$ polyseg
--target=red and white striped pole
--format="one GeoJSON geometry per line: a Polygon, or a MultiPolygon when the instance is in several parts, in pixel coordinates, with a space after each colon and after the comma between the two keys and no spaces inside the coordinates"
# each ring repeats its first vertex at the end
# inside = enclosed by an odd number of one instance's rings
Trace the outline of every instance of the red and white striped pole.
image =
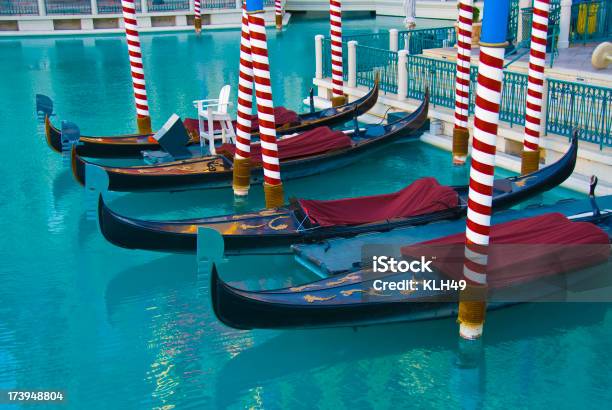
{"type": "Polygon", "coordinates": [[[201,17],[201,7],[200,0],[194,0],[194,24],[195,32],[199,34],[201,31],[202,26],[201,17]]]}
{"type": "Polygon", "coordinates": [[[472,35],[473,13],[473,0],[460,0],[459,5],[457,47],[456,76],[455,112],[454,123],[452,153],[454,165],[461,165],[465,164],[468,153],[469,134],[468,127],[470,78],[472,35]]]}
{"type": "Polygon", "coordinates": [[[331,53],[332,77],[332,106],[338,106],[346,103],[346,98],[343,92],[343,60],[342,37],[341,4],[341,0],[330,0],[330,31],[331,53]]]}
{"type": "Polygon", "coordinates": [[[544,89],[544,74],[547,42],[548,22],[550,7],[550,0],[534,0],[533,8],[531,38],[526,109],[524,143],[522,155],[521,174],[527,174],[538,170],[540,157],[539,142],[542,125],[542,112],[544,89]]]}
{"type": "Polygon", "coordinates": [[[128,49],[132,80],[137,114],[138,133],[143,134],[152,134],[151,126],[143,65],[141,49],[139,38],[138,27],[135,12],[134,0],[121,0],[128,49]]]}
{"type": "Polygon", "coordinates": [[[486,275],[491,218],[496,146],[501,98],[504,56],[506,44],[506,33],[509,10],[509,0],[485,0],[478,73],[472,154],[468,199],[465,256],[463,273],[468,285],[467,289],[461,293],[458,320],[460,324],[460,336],[466,339],[478,339],[482,334],[486,309],[487,279],[486,275]]]}
{"type": "Polygon", "coordinates": [[[276,131],[268,55],[263,6],[263,0],[246,0],[251,51],[258,117],[264,175],[264,190],[267,209],[283,206],[284,202],[283,184],[281,180],[280,167],[276,137],[276,131]]]}
{"type": "Polygon", "coordinates": [[[283,12],[282,7],[282,0],[275,0],[275,20],[276,28],[281,31],[282,27],[283,12]]]}
{"type": "Polygon", "coordinates": [[[243,4],[242,17],[242,28],[240,48],[240,60],[237,113],[236,136],[236,147],[233,165],[233,186],[234,194],[241,197],[247,195],[250,187],[250,149],[252,121],[253,81],[253,66],[251,52],[248,18],[245,4],[243,4]]]}

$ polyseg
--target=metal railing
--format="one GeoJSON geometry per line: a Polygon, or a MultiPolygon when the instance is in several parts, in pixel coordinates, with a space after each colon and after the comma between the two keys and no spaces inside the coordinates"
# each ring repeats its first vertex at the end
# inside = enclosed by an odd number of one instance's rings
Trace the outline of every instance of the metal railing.
{"type": "Polygon", "coordinates": [[[430,101],[434,106],[439,105],[450,108],[454,106],[455,80],[455,64],[448,61],[441,61],[421,56],[409,55],[407,64],[408,76],[408,97],[416,99],[422,99],[424,95],[426,87],[429,87],[430,95],[430,101]]]}
{"type": "Polygon", "coordinates": [[[612,88],[602,87],[559,80],[550,79],[546,81],[548,86],[547,99],[546,131],[561,135],[570,136],[574,128],[578,128],[580,139],[599,144],[601,149],[604,146],[612,146],[612,88]]]}
{"type": "Polygon", "coordinates": [[[236,9],[236,0],[201,0],[201,10],[210,9],[236,9]]]}
{"type": "MultiPolygon", "coordinates": [[[[386,92],[397,93],[397,52],[365,46],[358,46],[358,52],[356,75],[357,84],[369,87],[373,87],[376,71],[380,76],[380,89],[386,92]]],[[[346,68],[344,71],[347,72],[346,68]]]]}
{"type": "Polygon", "coordinates": [[[91,4],[90,0],[45,0],[45,8],[47,14],[60,15],[66,15],[91,14],[91,4]]]}
{"type": "MultiPolygon", "coordinates": [[[[602,147],[612,145],[612,88],[549,79],[547,95],[546,132],[569,136],[574,128],[580,129],[580,139],[598,144],[602,147]]],[[[429,86],[431,103],[435,106],[440,106],[453,109],[455,102],[455,83],[456,67],[454,62],[414,55],[407,55],[407,97],[415,99],[423,99],[425,88],[429,86]]],[[[373,84],[376,71],[380,73],[380,90],[391,93],[398,93],[398,53],[385,49],[379,49],[358,44],[356,48],[356,83],[370,88],[373,84]]],[[[526,74],[505,70],[503,75],[502,96],[500,107],[500,120],[513,125],[524,125],[525,121],[528,78],[526,74]]],[[[331,72],[329,39],[323,39],[323,76],[331,77],[331,72]]],[[[473,114],[475,106],[475,93],[478,71],[476,66],[471,66],[471,74],[469,111],[473,114]]],[[[344,42],[344,80],[348,80],[347,46],[344,42]]]]}
{"type": "Polygon", "coordinates": [[[189,0],[147,0],[148,4],[148,10],[151,12],[178,11],[189,10],[189,0]]]}
{"type": "MultiPolygon", "coordinates": [[[[550,7],[547,37],[547,46],[546,51],[549,56],[549,64],[552,69],[554,64],[554,60],[558,55],[558,39],[560,31],[560,0],[551,0],[550,7]]],[[[517,43],[515,52],[511,52],[505,56],[511,60],[504,66],[508,66],[529,53],[531,38],[533,11],[533,7],[521,8],[522,30],[521,41],[517,43]],[[522,52],[517,51],[522,49],[522,52]]]]}
{"type": "Polygon", "coordinates": [[[449,26],[447,27],[442,27],[403,31],[399,32],[398,37],[399,37],[398,42],[399,49],[405,49],[411,54],[422,54],[424,49],[441,48],[453,47],[456,42],[456,31],[454,26],[449,26]]]}
{"type": "Polygon", "coordinates": [[[0,16],[11,15],[39,15],[38,2],[35,0],[0,0],[0,16]]]}
{"type": "Polygon", "coordinates": [[[388,31],[383,32],[370,33],[347,35],[343,35],[342,38],[343,43],[347,43],[349,41],[357,41],[359,45],[364,46],[377,48],[382,49],[389,49],[390,39],[390,35],[388,31]]]}
{"type": "Polygon", "coordinates": [[[592,1],[585,1],[578,3],[572,4],[571,9],[570,36],[569,40],[571,44],[603,40],[608,40],[612,38],[612,0],[596,0],[592,1]]]}
{"type": "MultiPolygon", "coordinates": [[[[98,0],[97,3],[98,13],[103,14],[118,14],[122,13],[121,0],[98,0]]],[[[141,1],[135,1],[135,7],[137,12],[141,11],[141,1]]]]}

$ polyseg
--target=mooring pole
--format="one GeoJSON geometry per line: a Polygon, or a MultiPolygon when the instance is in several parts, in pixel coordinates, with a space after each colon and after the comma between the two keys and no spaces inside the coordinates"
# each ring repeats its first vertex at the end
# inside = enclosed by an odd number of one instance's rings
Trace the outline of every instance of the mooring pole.
{"type": "Polygon", "coordinates": [[[240,60],[238,94],[236,134],[236,147],[233,164],[233,186],[234,194],[238,197],[242,197],[247,196],[250,188],[250,148],[252,120],[253,82],[253,64],[251,54],[251,50],[248,17],[246,10],[246,3],[243,3],[242,12],[242,27],[240,47],[240,60]]]}
{"type": "Polygon", "coordinates": [[[460,296],[458,321],[460,325],[460,336],[466,339],[477,339],[482,335],[486,309],[487,283],[486,273],[491,219],[492,199],[497,135],[498,131],[504,57],[506,44],[506,34],[509,11],[509,0],[485,0],[478,70],[478,82],[476,92],[476,101],[469,188],[464,266],[463,271],[468,287],[460,296]]]}
{"type": "Polygon", "coordinates": [[[275,0],[275,23],[277,30],[281,30],[282,28],[283,11],[282,8],[282,0],[275,0]]]}
{"type": "Polygon", "coordinates": [[[550,0],[534,0],[532,22],[529,65],[528,74],[528,85],[526,102],[525,130],[521,166],[521,174],[527,174],[538,170],[540,157],[540,139],[542,128],[542,113],[544,90],[544,76],[550,4],[550,0]]]}
{"type": "Polygon", "coordinates": [[[332,106],[339,106],[346,103],[346,98],[343,92],[343,56],[342,39],[341,0],[330,0],[330,32],[332,75],[332,106]]]}
{"type": "Polygon", "coordinates": [[[194,0],[194,23],[195,33],[200,34],[202,26],[201,15],[201,9],[200,0],[194,0]]]}
{"type": "Polygon", "coordinates": [[[130,63],[132,80],[137,116],[138,133],[142,134],[151,134],[151,120],[150,120],[143,63],[137,23],[135,12],[134,0],[122,0],[122,9],[130,63]]]}
{"type": "Polygon", "coordinates": [[[255,90],[264,174],[264,191],[267,208],[275,208],[284,205],[284,196],[281,178],[277,143],[276,138],[276,131],[270,74],[267,40],[263,15],[263,0],[246,0],[246,7],[248,18],[248,23],[255,90]]]}
{"type": "Polygon", "coordinates": [[[457,43],[456,80],[455,109],[452,150],[453,164],[458,165],[464,165],[466,161],[468,153],[469,133],[468,128],[469,106],[470,75],[471,61],[472,34],[473,14],[473,0],[460,0],[459,5],[457,43]]]}

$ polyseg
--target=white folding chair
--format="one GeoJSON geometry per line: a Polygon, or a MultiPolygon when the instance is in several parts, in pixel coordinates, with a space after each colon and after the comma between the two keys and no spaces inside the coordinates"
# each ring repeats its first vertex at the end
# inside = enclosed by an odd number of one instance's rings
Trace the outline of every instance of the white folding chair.
{"type": "Polygon", "coordinates": [[[235,137],[236,137],[231,118],[228,112],[228,107],[231,103],[229,100],[231,89],[231,85],[225,85],[221,90],[218,99],[209,99],[192,101],[198,112],[198,117],[200,140],[200,145],[203,152],[206,139],[208,141],[210,154],[216,154],[215,145],[215,140],[219,139],[224,143],[228,142],[235,143],[235,137]],[[220,123],[220,130],[214,130],[214,124],[216,121],[220,123]],[[206,131],[205,127],[205,121],[208,126],[206,131]]]}

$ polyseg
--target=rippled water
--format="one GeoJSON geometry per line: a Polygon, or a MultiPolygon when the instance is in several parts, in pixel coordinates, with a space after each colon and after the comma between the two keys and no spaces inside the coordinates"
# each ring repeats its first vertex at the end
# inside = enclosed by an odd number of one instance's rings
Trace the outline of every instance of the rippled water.
{"type": "MultiPolygon", "coordinates": [[[[612,386],[609,355],[612,337],[612,317],[609,304],[526,305],[490,314],[483,348],[470,365],[457,342],[456,324],[450,320],[370,328],[287,332],[230,330],[215,320],[209,305],[206,279],[198,276],[194,257],[120,249],[109,244],[100,236],[96,223],[85,218],[82,189],[73,182],[68,167],[45,144],[34,121],[34,94],[41,91],[54,97],[59,118],[78,122],[84,133],[120,133],[134,130],[134,114],[125,44],[120,36],[0,40],[0,119],[5,132],[0,141],[2,183],[0,193],[0,389],[65,389],[70,409],[243,407],[304,408],[475,407],[481,400],[485,407],[544,406],[563,408],[610,403],[612,386]]],[[[142,35],[153,124],[159,127],[170,114],[192,115],[191,100],[216,93],[223,83],[236,84],[238,31],[226,31],[202,34],[142,35]]],[[[449,154],[416,141],[389,146],[370,160],[328,174],[285,183],[288,195],[323,198],[381,193],[398,189],[416,178],[433,174],[443,183],[466,182],[465,171],[451,168],[449,154]]],[[[327,32],[326,21],[296,20],[282,35],[269,30],[275,102],[300,111],[314,71],[313,35],[327,32]]],[[[113,195],[111,206],[130,215],[152,217],[184,217],[234,211],[230,190],[166,194],[113,195]]],[[[232,279],[253,287],[269,287],[313,279],[307,275],[275,270],[260,267],[232,279]]],[[[399,19],[348,20],[346,33],[390,27],[399,19]]],[[[263,206],[262,188],[254,188],[249,201],[241,210],[263,206]]],[[[548,202],[577,194],[558,188],[543,197],[548,202]]]]}

